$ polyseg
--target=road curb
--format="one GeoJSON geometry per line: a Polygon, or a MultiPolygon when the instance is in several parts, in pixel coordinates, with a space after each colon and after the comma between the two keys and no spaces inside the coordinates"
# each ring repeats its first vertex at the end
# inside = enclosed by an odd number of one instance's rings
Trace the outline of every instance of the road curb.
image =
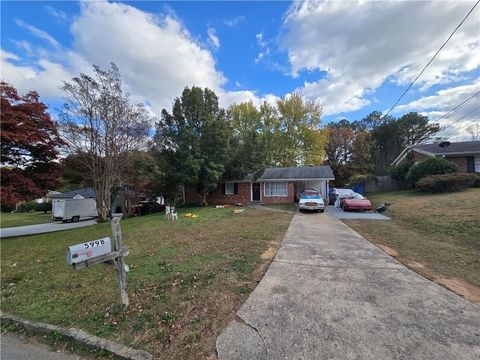
{"type": "Polygon", "coordinates": [[[86,346],[100,350],[106,351],[122,359],[133,360],[152,360],[152,355],[146,351],[133,349],[121,344],[92,335],[75,328],[69,328],[67,329],[54,325],[26,320],[14,315],[8,314],[1,312],[0,317],[2,324],[8,323],[17,325],[21,327],[26,331],[33,334],[48,335],[54,333],[60,334],[66,339],[72,340],[86,346]]]}

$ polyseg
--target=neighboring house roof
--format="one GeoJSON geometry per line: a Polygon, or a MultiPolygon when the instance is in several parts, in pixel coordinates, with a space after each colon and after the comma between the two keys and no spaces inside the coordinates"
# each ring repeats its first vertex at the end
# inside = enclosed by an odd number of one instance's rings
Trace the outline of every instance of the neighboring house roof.
{"type": "Polygon", "coordinates": [[[283,180],[293,180],[291,181],[300,180],[325,179],[334,180],[335,178],[332,170],[330,166],[312,166],[310,167],[294,167],[272,168],[267,168],[259,179],[264,181],[283,180]]]}
{"type": "Polygon", "coordinates": [[[91,188],[82,188],[84,189],[80,189],[68,192],[55,194],[49,194],[49,196],[53,199],[70,199],[83,197],[84,198],[95,198],[96,196],[95,191],[91,188]]]}
{"type": "Polygon", "coordinates": [[[476,155],[480,155],[480,141],[468,141],[464,142],[451,142],[449,146],[443,148],[439,146],[439,143],[421,144],[409,146],[405,148],[402,152],[394,161],[391,165],[398,165],[407,155],[412,150],[428,156],[447,156],[476,155]]]}

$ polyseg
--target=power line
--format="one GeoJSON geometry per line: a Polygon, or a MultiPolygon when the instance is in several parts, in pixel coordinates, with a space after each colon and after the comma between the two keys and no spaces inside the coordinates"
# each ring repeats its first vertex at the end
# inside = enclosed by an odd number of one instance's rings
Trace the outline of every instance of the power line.
{"type": "Polygon", "coordinates": [[[439,119],[435,120],[437,122],[446,117],[450,115],[454,112],[460,107],[469,101],[474,97],[480,94],[480,91],[478,91],[478,92],[474,94],[465,100],[463,101],[452,109],[440,117],[439,119]]]}
{"type": "Polygon", "coordinates": [[[402,94],[394,104],[388,111],[386,115],[389,115],[392,110],[397,106],[400,101],[415,83],[418,79],[424,72],[429,65],[431,64],[438,54],[445,46],[455,33],[465,21],[475,8],[480,2],[480,0],[478,0],[463,19],[457,26],[447,39],[438,50],[413,81],[402,94]]]}
{"type": "Polygon", "coordinates": [[[442,131],[444,131],[448,128],[457,123],[463,119],[479,109],[480,109],[480,106],[477,107],[471,111],[455,121],[449,125],[442,129],[442,131]]]}
{"type": "MultiPolygon", "coordinates": [[[[467,125],[460,128],[461,129],[459,129],[455,131],[459,133],[464,130],[465,130],[473,125],[477,124],[477,129],[478,127],[479,122],[480,124],[480,119],[477,119],[477,120],[467,124],[467,125]]],[[[445,135],[445,136],[449,137],[453,135],[454,133],[455,132],[451,132],[445,135]]]]}

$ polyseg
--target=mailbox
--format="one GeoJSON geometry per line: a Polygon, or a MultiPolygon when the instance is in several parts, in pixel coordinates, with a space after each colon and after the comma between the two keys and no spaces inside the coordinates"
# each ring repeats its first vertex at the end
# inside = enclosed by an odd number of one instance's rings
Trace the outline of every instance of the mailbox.
{"type": "Polygon", "coordinates": [[[112,252],[111,239],[110,237],[106,237],[100,239],[88,241],[87,242],[67,247],[67,263],[70,265],[76,264],[101,256],[108,254],[112,252]]]}

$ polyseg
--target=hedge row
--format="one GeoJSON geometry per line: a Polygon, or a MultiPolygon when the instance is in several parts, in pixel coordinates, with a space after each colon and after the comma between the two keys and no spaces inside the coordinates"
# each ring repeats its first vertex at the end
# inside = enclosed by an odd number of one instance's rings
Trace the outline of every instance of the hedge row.
{"type": "Polygon", "coordinates": [[[34,211],[44,212],[51,211],[52,209],[52,202],[44,203],[28,202],[21,205],[21,211],[25,212],[34,211]]]}
{"type": "Polygon", "coordinates": [[[436,175],[432,175],[424,177],[415,183],[415,189],[424,192],[438,193],[445,192],[450,192],[462,190],[471,187],[480,187],[480,174],[472,173],[450,173],[448,174],[436,175]]]}

